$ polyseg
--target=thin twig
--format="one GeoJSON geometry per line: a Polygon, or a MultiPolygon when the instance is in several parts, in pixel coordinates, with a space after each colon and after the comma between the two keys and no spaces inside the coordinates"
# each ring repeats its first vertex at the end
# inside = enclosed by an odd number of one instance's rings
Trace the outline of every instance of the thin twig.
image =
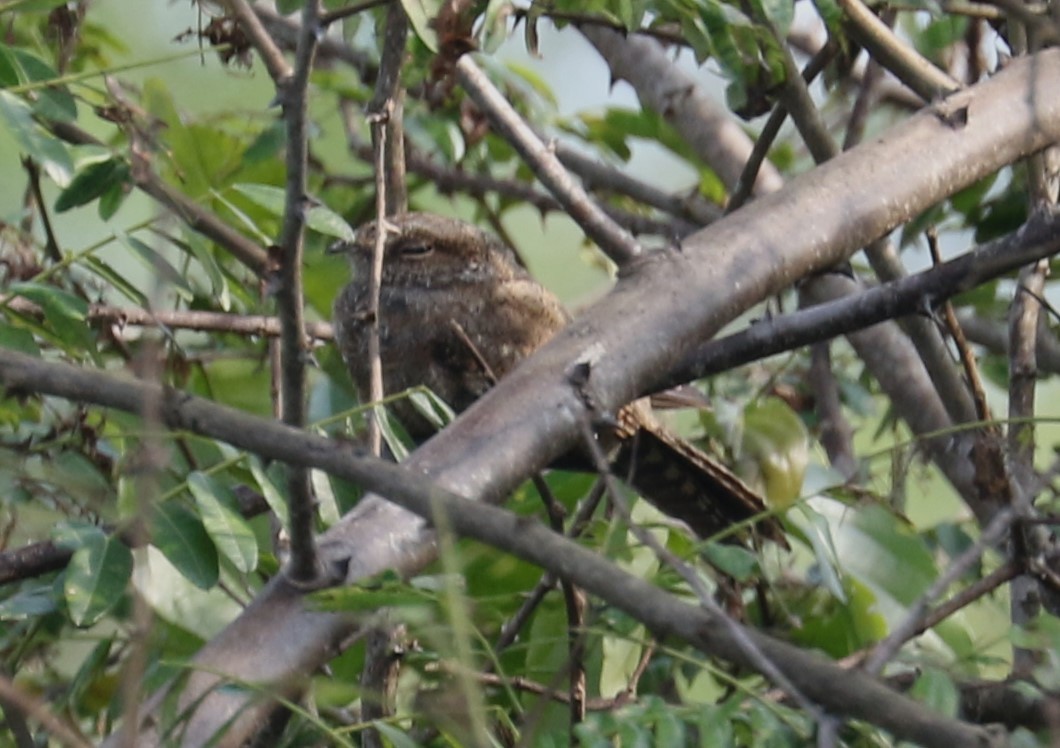
{"type": "Polygon", "coordinates": [[[361,0],[361,2],[356,2],[344,7],[338,8],[332,11],[326,12],[321,15],[321,23],[325,28],[333,23],[346,18],[389,3],[393,2],[393,0],[361,0]]]}
{"type": "MultiPolygon", "coordinates": [[[[510,646],[545,596],[556,585],[556,577],[550,572],[545,572],[519,608],[501,627],[499,638],[494,644],[493,650],[498,653],[510,646]]],[[[602,480],[598,480],[591,489],[588,495],[580,504],[565,534],[569,538],[576,538],[581,535],[606,492],[606,486],[602,480]]]]}
{"type": "MultiPolygon", "coordinates": [[[[165,423],[172,429],[187,429],[256,453],[265,458],[309,466],[357,483],[424,517],[434,518],[443,512],[457,533],[500,547],[522,559],[561,574],[643,622],[659,636],[677,636],[703,651],[746,666],[754,664],[727,626],[717,626],[717,618],[616,567],[609,561],[536,523],[485,503],[468,504],[468,499],[442,487],[418,471],[359,455],[351,446],[268,419],[255,417],[201,398],[98,371],[46,361],[0,347],[0,383],[10,392],[34,392],[138,413],[146,397],[163,397],[165,423]]],[[[735,625],[743,638],[749,638],[830,710],[881,725],[901,738],[941,748],[974,744],[987,738],[984,730],[929,711],[867,677],[841,671],[830,662],[755,631],[735,625]],[[843,690],[834,689],[839,677],[843,677],[843,690]]],[[[254,611],[271,610],[287,615],[272,594],[290,602],[291,586],[271,587],[255,603],[254,611]]],[[[362,499],[357,517],[377,529],[373,514],[387,510],[387,502],[375,496],[362,499]]],[[[358,565],[343,573],[358,578],[376,568],[335,548],[334,562],[346,561],[358,565]]],[[[314,626],[331,625],[336,634],[349,635],[348,623],[306,612],[314,626]]],[[[426,556],[421,552],[399,568],[422,568],[426,556]]],[[[342,536],[332,533],[328,540],[341,548],[342,536]]],[[[213,689],[218,680],[209,678],[206,685],[213,689]]],[[[290,631],[290,619],[285,619],[283,631],[290,631]]],[[[332,650],[324,645],[322,655],[332,650]]],[[[275,665],[268,670],[275,677],[275,665]]]]}
{"type": "MultiPolygon", "coordinates": [[[[306,0],[302,13],[302,26],[296,50],[294,66],[288,77],[274,78],[278,98],[282,103],[287,136],[286,157],[285,208],[279,243],[281,257],[278,270],[277,305],[281,326],[280,344],[282,365],[281,406],[284,422],[295,427],[304,426],[306,418],[305,328],[302,277],[304,234],[307,207],[308,103],[308,87],[321,31],[320,22],[321,0],[306,0]]],[[[290,519],[291,551],[289,566],[291,578],[298,583],[307,584],[318,578],[320,573],[314,539],[315,510],[309,471],[301,467],[288,467],[287,484],[290,519]]],[[[283,69],[270,67],[270,73],[282,75],[283,69]]],[[[275,46],[262,39],[261,43],[275,50],[275,46]]],[[[268,61],[272,51],[263,53],[268,61]]]]}
{"type": "Polygon", "coordinates": [[[929,606],[952,584],[980,559],[985,552],[1000,542],[1009,531],[1015,515],[1011,509],[1006,508],[998,512],[973,545],[960,554],[943,573],[939,575],[909,610],[904,618],[883,641],[876,646],[866,660],[864,670],[869,674],[878,675],[903,644],[914,636],[916,631],[921,630],[926,619],[929,606]]]}
{"type": "Polygon", "coordinates": [[[55,739],[72,748],[91,748],[91,743],[77,731],[77,728],[54,714],[50,705],[38,697],[19,687],[6,675],[0,673],[0,698],[3,702],[5,709],[12,706],[28,717],[40,723],[55,739]]]}
{"type": "Polygon", "coordinates": [[[913,90],[927,103],[961,89],[961,84],[939,69],[904,42],[860,0],[837,0],[844,12],[847,25],[855,39],[885,68],[913,90]]]}
{"type": "Polygon", "coordinates": [[[541,181],[564,206],[567,212],[607,256],[621,266],[641,253],[641,248],[633,237],[619,226],[588,196],[584,190],[570,175],[552,152],[537,136],[469,55],[464,55],[456,62],[456,71],[460,83],[502,136],[513,145],[541,181]]]}
{"type": "Polygon", "coordinates": [[[628,505],[623,498],[607,459],[603,453],[587,418],[583,418],[581,423],[582,443],[592,459],[595,468],[607,486],[611,504],[620,514],[637,540],[652,551],[660,561],[676,571],[689,587],[698,602],[730,635],[758,671],[787,693],[819,724],[830,718],[818,706],[803,695],[790,680],[759,648],[716,602],[698,572],[668,549],[651,533],[633,521],[628,505]]]}
{"type": "MultiPolygon", "coordinates": [[[[493,193],[533,207],[542,213],[563,212],[563,205],[552,196],[516,178],[504,179],[485,173],[474,173],[455,166],[444,164],[439,159],[420,152],[411,143],[405,142],[407,171],[427,180],[442,195],[463,192],[478,198],[493,193]]],[[[676,215],[673,220],[668,221],[644,215],[610,205],[602,205],[602,210],[617,223],[635,235],[682,236],[692,232],[697,226],[676,215]]],[[[348,146],[353,153],[364,159],[372,159],[372,146],[358,137],[353,105],[347,100],[341,100],[339,105],[348,146]]],[[[693,199],[696,215],[705,216],[708,203],[699,199],[693,199]]],[[[683,204],[685,199],[675,196],[664,202],[670,207],[676,207],[675,203],[683,204]]],[[[331,181],[340,181],[342,177],[330,176],[331,181]]]]}
{"type": "Polygon", "coordinates": [[[282,93],[282,89],[292,77],[293,71],[282,52],[256,14],[245,0],[224,0],[225,5],[238,22],[243,31],[250,39],[278,90],[282,93]]]}
{"type": "MultiPolygon", "coordinates": [[[[257,274],[264,274],[269,266],[267,254],[260,246],[231,227],[218,216],[169,185],[152,169],[150,159],[134,152],[130,155],[133,166],[130,171],[132,180],[137,187],[174,213],[186,227],[217,243],[247,267],[257,274]]],[[[82,145],[104,145],[99,139],[72,123],[49,121],[44,123],[49,131],[65,142],[82,145]]]]}
{"type": "Polygon", "coordinates": [[[367,316],[369,328],[367,352],[369,371],[369,402],[374,405],[369,409],[367,422],[368,430],[367,438],[370,453],[377,456],[381,455],[382,437],[381,420],[384,416],[379,405],[385,396],[383,381],[381,355],[381,343],[380,302],[385,246],[388,234],[388,226],[386,222],[386,186],[385,171],[386,129],[382,120],[383,115],[378,115],[372,122],[375,146],[376,212],[376,228],[371,269],[368,281],[368,305],[367,316]]]}
{"type": "MultiPolygon", "coordinates": [[[[22,159],[23,166],[26,170],[30,182],[29,187],[31,193],[45,233],[45,254],[52,262],[61,262],[63,258],[49,215],[40,184],[40,169],[32,158],[27,156],[22,159]]],[[[27,219],[31,221],[32,217],[32,212],[27,211],[27,219]]]]}
{"type": "MultiPolygon", "coordinates": [[[[980,421],[988,421],[992,418],[985,391],[974,354],[969,346],[957,321],[951,301],[947,299],[940,305],[947,328],[957,348],[960,360],[972,395],[976,410],[975,415],[980,421]]],[[[942,262],[937,240],[937,233],[932,229],[927,232],[928,243],[934,264],[937,268],[942,262]]]]}
{"type": "MultiPolygon", "coordinates": [[[[567,617],[569,697],[568,701],[570,708],[570,740],[573,745],[576,741],[574,727],[585,720],[586,678],[584,658],[585,650],[584,633],[586,601],[584,593],[568,580],[561,578],[560,582],[567,617]]],[[[564,510],[541,475],[535,475],[533,481],[540,497],[545,505],[549,524],[556,533],[564,533],[564,510]]]]}
{"type": "MultiPolygon", "coordinates": [[[[734,186],[725,212],[733,212],[743,205],[751,195],[758,180],[758,174],[788,114],[788,110],[782,101],[777,103],[759,134],[749,157],[734,186]]],[[[804,68],[801,76],[805,83],[810,83],[820,74],[834,57],[838,49],[837,43],[830,41],[815,52],[804,68]]]]}
{"type": "Polygon", "coordinates": [[[1060,252],[1060,217],[1036,217],[1016,231],[923,272],[872,288],[853,296],[808,308],[780,317],[756,322],[741,332],[709,342],[685,357],[673,371],[653,385],[653,391],[661,390],[778,353],[851,332],[894,317],[919,313],[926,304],[931,305],[1027,263],[1060,252]]]}
{"type": "MultiPolygon", "coordinates": [[[[208,332],[216,332],[250,336],[277,337],[281,334],[279,317],[263,315],[247,315],[232,313],[195,310],[153,310],[136,307],[121,307],[98,303],[89,304],[86,320],[90,322],[109,322],[121,327],[128,325],[144,327],[158,327],[208,332]]],[[[23,297],[0,295],[0,305],[22,314],[39,318],[44,314],[39,305],[23,297]]],[[[326,322],[305,322],[305,336],[321,341],[333,340],[333,326],[326,322]]]]}

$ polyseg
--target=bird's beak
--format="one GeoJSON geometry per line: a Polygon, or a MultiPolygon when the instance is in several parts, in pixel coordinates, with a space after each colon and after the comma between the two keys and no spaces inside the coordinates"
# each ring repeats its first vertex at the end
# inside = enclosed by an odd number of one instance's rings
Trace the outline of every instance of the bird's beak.
{"type": "Polygon", "coordinates": [[[340,239],[333,242],[326,247],[325,253],[331,255],[345,253],[349,247],[349,242],[340,239]]]}

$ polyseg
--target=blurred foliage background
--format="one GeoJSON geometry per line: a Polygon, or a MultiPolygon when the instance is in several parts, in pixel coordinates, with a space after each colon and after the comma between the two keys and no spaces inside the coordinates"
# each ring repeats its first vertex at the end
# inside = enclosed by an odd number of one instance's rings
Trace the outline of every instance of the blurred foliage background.
{"type": "MultiPolygon", "coordinates": [[[[0,270],[4,288],[0,346],[113,371],[152,372],[168,385],[262,415],[274,414],[269,336],[130,323],[121,310],[273,314],[268,283],[132,185],[139,153],[161,180],[265,248],[276,240],[282,212],[283,138],[271,81],[251,51],[211,44],[207,29],[222,16],[214,6],[185,1],[0,2],[0,270]],[[73,144],[53,124],[72,125],[98,142],[73,144]]],[[[151,615],[145,685],[148,692],[181,671],[183,661],[238,613],[282,563],[278,537],[286,516],[277,466],[194,434],[164,432],[131,416],[50,398],[10,397],[0,401],[0,538],[6,551],[45,541],[66,554],[56,568],[6,579],[0,591],[0,671],[95,741],[110,733],[122,715],[121,678],[132,644],[134,596],[147,600],[151,615]]],[[[634,515],[680,556],[728,575],[733,610],[749,622],[838,659],[857,653],[885,635],[979,533],[969,513],[936,469],[919,460],[913,441],[847,344],[833,344],[833,368],[860,460],[857,481],[849,482],[827,465],[808,388],[808,352],[781,355],[701,382],[712,408],[671,415],[670,423],[730,460],[786,513],[793,551],[697,545],[675,524],[640,503],[634,515]]],[[[583,629],[590,714],[572,728],[568,709],[506,679],[479,681],[481,708],[500,745],[518,733],[527,744],[802,745],[813,739],[809,716],[768,696],[763,678],[730,669],[687,648],[654,640],[639,622],[594,602],[583,629]]],[[[476,544],[458,542],[446,559],[417,579],[329,593],[321,604],[359,612],[390,606],[409,629],[395,718],[377,726],[387,745],[462,743],[461,705],[448,702],[452,671],[459,665],[557,688],[568,665],[568,622],[561,594],[546,594],[515,642],[500,650],[493,643],[540,579],[540,570],[476,544]]],[[[607,68],[565,18],[537,21],[539,53],[527,49],[526,20],[487,25],[501,3],[488,3],[480,32],[489,73],[521,113],[541,130],[666,191],[722,203],[724,184],[626,84],[611,85],[607,68]]],[[[311,194],[322,206],[307,236],[304,277],[308,318],[327,322],[333,297],[349,275],[342,259],[325,255],[326,245],[372,216],[374,191],[363,107],[373,92],[355,68],[325,60],[312,77],[311,194]]],[[[605,292],[614,270],[559,210],[545,213],[509,191],[440,189],[436,179],[411,171],[412,206],[468,218],[503,234],[525,258],[533,274],[575,310],[605,292]]],[[[568,10],[619,22],[679,30],[689,43],[673,56],[708,91],[738,107],[754,83],[724,43],[748,44],[762,29],[733,2],[533,3],[543,13],[568,10]]],[[[1007,675],[1013,635],[1006,592],[1001,588],[949,617],[902,650],[913,694],[941,712],[957,714],[960,682],[1007,675]]],[[[478,122],[459,89],[435,108],[410,95],[405,122],[411,151],[465,177],[528,185],[533,179],[510,145],[478,122]]],[[[1016,228],[1026,216],[1024,177],[1016,167],[947,201],[904,232],[906,262],[914,269],[928,264],[921,231],[936,224],[947,256],[1016,228]]],[[[278,744],[357,743],[363,645],[355,644],[313,681],[307,712],[295,714],[278,744]]],[[[316,341],[310,380],[310,419],[319,432],[342,436],[361,427],[361,410],[333,346],[316,341]]],[[[914,3],[897,25],[911,45],[944,66],[968,51],[970,20],[935,3],[914,3]]],[[[581,538],[622,566],[684,596],[688,589],[611,514],[598,510],[581,538]]],[[[1014,286],[1011,279],[984,284],[961,297],[961,308],[992,321],[1004,319],[1014,286]]],[[[321,529],[357,503],[359,488],[314,473],[321,529]]],[[[1031,690],[1055,685],[1059,628],[1047,617],[1019,637],[1046,652],[1031,690]]],[[[352,16],[334,33],[370,61],[377,56],[378,7],[352,16]]],[[[852,96],[838,68],[813,88],[827,121],[837,129],[852,96]]],[[[547,485],[569,513],[591,491],[593,476],[553,471],[547,485]]],[[[822,24],[809,6],[756,2],[782,32],[822,24]]],[[[809,168],[810,158],[788,127],[770,153],[773,165],[786,175],[809,168]]],[[[1002,352],[981,347],[981,365],[1000,413],[1008,377],[1002,352]]],[[[1040,388],[1040,450],[1048,458],[1056,442],[1054,383],[1040,388]]],[[[432,55],[413,38],[404,83],[412,91],[425,84],[432,55]]],[[[840,736],[843,745],[889,745],[886,733],[855,723],[840,736]]],[[[870,132],[905,117],[905,106],[884,101],[871,113],[870,132]]],[[[626,195],[603,195],[610,206],[647,219],[667,220],[626,195]]],[[[508,503],[517,512],[540,515],[541,499],[529,484],[508,503]]],[[[734,324],[794,308],[794,295],[784,295],[734,324]]],[[[958,582],[977,580],[1002,563],[990,552],[958,582]]],[[[4,704],[10,735],[0,734],[0,745],[18,745],[17,711],[4,704]]],[[[989,62],[1005,45],[977,18],[989,62]]],[[[775,71],[768,43],[754,69],[775,71]]],[[[644,241],[657,248],[673,239],[659,231],[644,241]]],[[[757,133],[762,115],[740,124],[757,133]]]]}

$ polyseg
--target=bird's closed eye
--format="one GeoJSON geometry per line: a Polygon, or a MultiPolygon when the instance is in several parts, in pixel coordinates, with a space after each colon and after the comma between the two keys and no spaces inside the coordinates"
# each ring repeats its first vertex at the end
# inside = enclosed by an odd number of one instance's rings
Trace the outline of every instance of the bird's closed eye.
{"type": "Polygon", "coordinates": [[[412,258],[423,257],[431,254],[435,250],[432,245],[425,243],[414,243],[400,247],[400,252],[402,256],[412,258]]]}

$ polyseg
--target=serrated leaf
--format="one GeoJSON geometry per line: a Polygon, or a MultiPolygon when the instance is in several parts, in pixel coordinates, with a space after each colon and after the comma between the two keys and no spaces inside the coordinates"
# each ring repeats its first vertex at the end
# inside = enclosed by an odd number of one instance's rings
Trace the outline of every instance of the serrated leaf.
{"type": "Polygon", "coordinates": [[[194,471],[187,478],[188,487],[196,502],[206,530],[220,553],[231,562],[238,571],[247,573],[256,569],[258,558],[258,548],[256,538],[248,523],[238,512],[238,503],[229,490],[202,472],[194,471]]]}
{"type": "Polygon", "coordinates": [[[132,573],[133,562],[130,550],[119,540],[101,535],[91,539],[74,553],[65,571],[63,589],[70,619],[76,626],[87,627],[97,622],[122,599],[132,573]]]}
{"type": "Polygon", "coordinates": [[[179,571],[193,584],[201,589],[210,589],[216,584],[219,574],[217,550],[200,520],[174,501],[166,501],[157,507],[153,524],[152,542],[179,571]]]}

